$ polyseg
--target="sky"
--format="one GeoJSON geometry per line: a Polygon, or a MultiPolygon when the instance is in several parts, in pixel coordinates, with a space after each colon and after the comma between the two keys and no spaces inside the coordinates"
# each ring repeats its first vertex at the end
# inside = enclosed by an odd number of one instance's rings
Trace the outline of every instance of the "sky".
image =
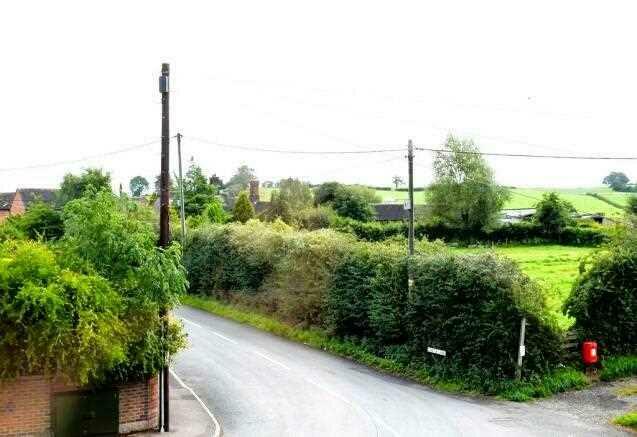
{"type": "MultiPolygon", "coordinates": [[[[182,133],[185,167],[192,157],[206,172],[228,179],[239,165],[248,164],[262,181],[293,177],[316,183],[329,180],[387,186],[395,174],[407,179],[405,151],[349,155],[305,155],[277,154],[218,146],[223,145],[302,151],[344,151],[405,148],[410,138],[417,147],[440,147],[449,134],[473,139],[482,151],[539,154],[637,156],[637,145],[633,134],[637,99],[636,8],[635,2],[551,1],[479,1],[412,2],[338,1],[183,1],[36,2],[26,1],[4,3],[0,17],[0,127],[0,190],[57,186],[65,173],[100,166],[111,173],[115,189],[121,182],[126,190],[131,177],[141,175],[152,181],[160,169],[160,96],[157,83],[162,61],[171,64],[171,134],[182,133]]],[[[595,187],[613,169],[637,180],[637,161],[584,161],[507,158],[488,158],[498,182],[510,186],[595,187]]],[[[418,187],[431,181],[431,153],[416,151],[415,182],[418,187]]],[[[175,142],[171,147],[171,170],[177,171],[175,142]]]]}

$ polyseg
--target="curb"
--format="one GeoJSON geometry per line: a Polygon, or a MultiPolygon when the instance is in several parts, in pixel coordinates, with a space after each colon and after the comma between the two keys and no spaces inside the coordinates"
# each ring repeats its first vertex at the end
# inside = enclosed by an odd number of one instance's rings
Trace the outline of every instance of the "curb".
{"type": "Polygon", "coordinates": [[[181,386],[189,391],[195,398],[200,404],[203,409],[213,422],[215,428],[212,434],[213,437],[221,437],[222,433],[221,427],[218,421],[214,415],[205,404],[193,390],[183,382],[179,376],[172,369],[168,369],[170,373],[181,386]]]}

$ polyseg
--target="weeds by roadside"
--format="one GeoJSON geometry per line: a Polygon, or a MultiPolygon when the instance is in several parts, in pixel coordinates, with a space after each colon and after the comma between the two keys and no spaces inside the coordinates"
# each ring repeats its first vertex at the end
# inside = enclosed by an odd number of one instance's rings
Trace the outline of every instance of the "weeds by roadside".
{"type": "Polygon", "coordinates": [[[635,412],[630,412],[620,416],[616,417],[613,421],[615,424],[629,428],[637,431],[637,411],[633,411],[635,412]]]}

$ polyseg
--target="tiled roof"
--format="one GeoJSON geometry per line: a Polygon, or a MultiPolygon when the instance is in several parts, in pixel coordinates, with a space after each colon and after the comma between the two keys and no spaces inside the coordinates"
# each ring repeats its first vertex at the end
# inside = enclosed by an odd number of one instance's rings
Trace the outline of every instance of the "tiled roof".
{"type": "Polygon", "coordinates": [[[12,192],[8,193],[0,193],[0,210],[9,210],[11,207],[12,201],[15,194],[15,192],[12,192]]]}
{"type": "Polygon", "coordinates": [[[53,204],[56,199],[58,190],[54,189],[41,189],[25,188],[21,188],[17,190],[21,195],[25,208],[28,208],[30,204],[36,201],[41,201],[48,204],[53,204]]]}

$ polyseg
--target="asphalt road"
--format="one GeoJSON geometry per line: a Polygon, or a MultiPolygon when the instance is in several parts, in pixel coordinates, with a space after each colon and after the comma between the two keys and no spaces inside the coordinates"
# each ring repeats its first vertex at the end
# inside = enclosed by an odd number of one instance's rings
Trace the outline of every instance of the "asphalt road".
{"type": "Polygon", "coordinates": [[[612,436],[625,434],[609,426],[586,423],[573,413],[552,411],[537,404],[521,404],[443,394],[411,382],[381,374],[358,364],[189,307],[182,307],[176,313],[183,321],[189,335],[190,347],[178,356],[174,369],[184,382],[192,388],[216,416],[226,437],[382,436],[554,436],[612,436]]]}

